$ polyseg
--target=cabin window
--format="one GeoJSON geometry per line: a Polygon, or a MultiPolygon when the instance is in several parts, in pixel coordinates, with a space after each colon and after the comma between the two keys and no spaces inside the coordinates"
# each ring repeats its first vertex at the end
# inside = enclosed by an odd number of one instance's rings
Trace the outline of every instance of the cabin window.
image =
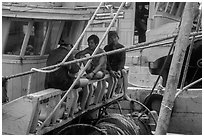
{"type": "Polygon", "coordinates": [[[54,49],[55,47],[56,49],[56,43],[59,33],[61,21],[52,21],[51,23],[50,30],[51,28],[49,37],[47,41],[47,43],[45,49],[45,54],[44,52],[45,56],[47,54],[49,54],[50,50],[54,49]]]}
{"type": "Polygon", "coordinates": [[[24,38],[24,37],[26,33],[26,29],[25,31],[27,24],[28,26],[28,22],[20,21],[11,21],[10,28],[7,41],[6,46],[4,52],[4,54],[16,55],[20,55],[20,52],[21,48],[24,38]]]}
{"type": "Polygon", "coordinates": [[[22,48],[25,48],[25,53],[23,53],[23,55],[40,55],[41,50],[46,33],[48,24],[47,22],[34,22],[32,26],[29,28],[29,24],[28,21],[11,21],[8,37],[6,45],[4,52],[4,54],[15,55],[19,55],[22,53],[20,53],[22,48]],[[30,31],[31,31],[29,38],[28,43],[25,44],[24,47],[22,47],[25,36],[27,33],[28,29],[31,29],[30,31]]]}
{"type": "Polygon", "coordinates": [[[164,12],[167,4],[166,2],[159,2],[158,5],[159,3],[158,10],[156,11],[164,12]]]}
{"type": "Polygon", "coordinates": [[[43,43],[46,33],[47,29],[47,22],[34,22],[32,27],[30,36],[27,47],[26,48],[25,55],[40,55],[41,50],[43,43]]]}
{"type": "Polygon", "coordinates": [[[156,4],[159,4],[157,10],[157,11],[162,12],[169,13],[167,14],[173,15],[179,17],[183,16],[182,15],[185,4],[186,3],[180,2],[160,2],[156,4]]]}
{"type": "Polygon", "coordinates": [[[173,2],[169,2],[166,7],[166,9],[165,9],[167,13],[170,13],[171,10],[173,5],[173,2]]]}

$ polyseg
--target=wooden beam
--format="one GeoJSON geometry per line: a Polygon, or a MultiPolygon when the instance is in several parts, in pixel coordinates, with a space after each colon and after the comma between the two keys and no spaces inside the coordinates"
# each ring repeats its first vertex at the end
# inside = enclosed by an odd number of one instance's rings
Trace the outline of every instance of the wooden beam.
{"type": "Polygon", "coordinates": [[[33,21],[29,21],[26,34],[25,35],[21,49],[20,56],[21,57],[23,57],[25,54],[26,48],[29,40],[33,25],[33,21]]]}
{"type": "Polygon", "coordinates": [[[6,45],[6,44],[9,34],[10,27],[11,21],[9,18],[2,18],[2,26],[5,26],[3,27],[2,28],[2,53],[3,55],[6,45]]]}
{"type": "Polygon", "coordinates": [[[170,3],[171,2],[167,2],[166,6],[164,11],[167,12],[168,7],[170,3]]]}
{"type": "Polygon", "coordinates": [[[172,62],[170,68],[166,86],[166,89],[164,93],[163,100],[162,100],[160,112],[155,134],[158,135],[165,135],[167,132],[171,116],[173,105],[174,105],[175,95],[177,91],[177,87],[179,80],[181,70],[185,54],[187,47],[189,44],[189,38],[191,30],[193,24],[194,12],[195,4],[197,3],[187,2],[183,13],[181,25],[179,33],[175,47],[174,56],[173,54],[172,62]]]}
{"type": "MultiPolygon", "coordinates": [[[[90,64],[92,60],[89,60],[83,69],[83,70],[80,71],[77,77],[70,87],[60,101],[56,106],[54,109],[46,119],[42,125],[41,126],[42,129],[46,124],[47,120],[48,122],[49,120],[55,112],[57,109],[61,104],[63,102],[67,95],[73,88],[78,81],[80,77],[81,77],[84,72],[88,67],[90,64]]],[[[94,51],[91,56],[95,55],[100,47],[102,42],[103,42],[103,41],[105,37],[108,33],[113,23],[117,17],[120,11],[125,3],[123,2],[122,2],[119,9],[118,9],[117,13],[114,17],[112,21],[104,34],[98,45],[94,51]]],[[[72,50],[74,48],[73,46],[72,50]]],[[[100,5],[99,6],[100,8],[100,5]]],[[[65,58],[66,60],[66,57],[65,58]]]]}
{"type": "Polygon", "coordinates": [[[89,20],[89,19],[91,15],[89,11],[84,11],[86,10],[80,11],[75,10],[72,8],[73,9],[63,8],[45,8],[35,7],[37,8],[31,7],[26,7],[8,6],[4,6],[3,4],[2,11],[2,17],[20,18],[37,19],[57,20],[89,20]]]}
{"type": "Polygon", "coordinates": [[[170,14],[172,14],[172,13],[175,8],[176,1],[175,3],[174,1],[171,9],[170,14]]]}
{"type": "MultiPolygon", "coordinates": [[[[134,45],[130,47],[123,48],[112,51],[107,52],[98,54],[93,56],[88,57],[79,59],[76,59],[72,61],[66,62],[62,64],[58,64],[54,65],[41,68],[40,67],[41,72],[43,70],[48,70],[56,68],[61,66],[70,64],[75,63],[81,62],[87,60],[102,56],[106,56],[112,54],[118,53],[124,51],[129,51],[145,49],[149,48],[156,47],[163,45],[165,43],[159,44],[154,44],[160,42],[174,38],[178,34],[174,34],[165,38],[163,38],[156,40],[148,42],[141,43],[134,45]]],[[[36,71],[32,70],[31,70],[29,71],[28,71],[21,73],[16,74],[8,76],[6,76],[4,77],[8,80],[10,79],[19,77],[27,75],[38,72],[35,70],[36,71]]],[[[200,39],[202,36],[202,34],[202,32],[196,33],[194,32],[189,35],[192,36],[197,35],[195,36],[201,35],[201,36],[197,37],[198,38],[200,39]]],[[[166,44],[170,44],[172,43],[168,43],[166,44]]]]}
{"type": "Polygon", "coordinates": [[[49,21],[48,27],[45,38],[43,42],[43,44],[41,50],[40,56],[42,56],[44,54],[47,43],[52,29],[52,23],[53,22],[49,21]]]}
{"type": "Polygon", "coordinates": [[[62,34],[64,28],[65,22],[66,21],[61,21],[59,29],[57,33],[58,33],[57,36],[56,40],[55,41],[54,48],[56,48],[58,44],[62,34]]]}

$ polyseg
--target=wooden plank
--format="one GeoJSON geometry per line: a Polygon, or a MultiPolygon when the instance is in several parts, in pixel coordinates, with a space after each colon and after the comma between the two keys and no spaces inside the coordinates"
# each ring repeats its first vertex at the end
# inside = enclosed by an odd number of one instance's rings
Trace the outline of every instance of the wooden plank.
{"type": "Polygon", "coordinates": [[[98,103],[102,102],[102,100],[105,94],[106,88],[106,81],[104,80],[100,81],[102,82],[102,87],[97,99],[96,98],[96,103],[98,103]]]}
{"type": "MultiPolygon", "coordinates": [[[[37,91],[43,90],[44,88],[45,77],[46,73],[37,73],[37,88],[36,86],[37,91]]],[[[46,66],[46,60],[43,61],[45,62],[39,62],[36,67],[37,68],[41,68],[46,66]]]]}
{"type": "Polygon", "coordinates": [[[2,111],[2,132],[6,134],[23,135],[27,134],[29,133],[35,111],[37,103],[38,102],[34,99],[35,100],[31,100],[25,97],[22,97],[15,100],[4,105],[3,104],[2,111]]]}
{"type": "Polygon", "coordinates": [[[33,25],[33,21],[29,21],[26,34],[25,35],[21,49],[20,56],[21,57],[23,57],[25,54],[26,48],[28,44],[28,40],[29,40],[33,25]]]}
{"type": "Polygon", "coordinates": [[[90,16],[91,15],[89,11],[74,10],[73,8],[64,8],[66,7],[59,8],[61,7],[55,8],[46,8],[26,7],[8,6],[3,6],[2,16],[5,17],[12,17],[27,18],[32,19],[30,18],[41,19],[58,20],[89,20],[90,16]]]}
{"type": "MultiPolygon", "coordinates": [[[[92,90],[92,88],[89,87],[89,85],[86,86],[83,88],[82,92],[84,92],[82,93],[82,98],[80,103],[81,103],[81,110],[85,110],[86,104],[90,93],[90,90],[92,90]]],[[[91,92],[92,92],[92,91],[91,92]]]]}
{"type": "Polygon", "coordinates": [[[70,30],[68,38],[68,42],[72,44],[76,43],[77,40],[83,31],[84,27],[85,29],[86,23],[85,21],[73,21],[72,24],[72,26],[70,30]]]}
{"type": "Polygon", "coordinates": [[[179,97],[175,99],[175,104],[173,112],[176,113],[193,113],[202,114],[202,90],[200,89],[187,89],[189,90],[185,91],[177,96],[179,97]]]}
{"type": "Polygon", "coordinates": [[[170,14],[172,14],[175,9],[175,6],[176,2],[173,2],[172,9],[171,7],[170,14]]]}
{"type": "Polygon", "coordinates": [[[184,2],[180,2],[179,5],[178,10],[177,8],[176,16],[180,17],[181,16],[183,12],[182,13],[184,6],[185,8],[185,3],[184,2]]]}
{"type": "Polygon", "coordinates": [[[167,12],[168,7],[170,3],[171,2],[167,2],[166,6],[164,11],[167,12]]]}
{"type": "Polygon", "coordinates": [[[77,89],[75,90],[74,88],[72,92],[74,97],[73,96],[72,108],[71,106],[70,116],[73,117],[74,113],[79,111],[79,110],[78,106],[79,108],[78,104],[79,92],[83,89],[79,88],[81,89],[77,89]]]}
{"type": "Polygon", "coordinates": [[[61,21],[60,24],[59,31],[58,29],[57,35],[55,41],[54,47],[58,47],[57,46],[61,37],[62,32],[63,32],[65,21],[61,21]]]}
{"type": "Polygon", "coordinates": [[[193,135],[202,135],[202,113],[183,113],[179,112],[181,113],[173,113],[171,119],[168,130],[168,132],[176,133],[180,134],[193,135]]]}
{"type": "MultiPolygon", "coordinates": [[[[22,77],[17,77],[19,78],[13,79],[12,78],[13,82],[12,89],[13,87],[12,94],[12,100],[22,96],[22,87],[23,83],[22,85],[23,81],[22,83],[22,77]]],[[[17,63],[13,63],[12,66],[12,70],[13,74],[16,74],[22,72],[22,65],[17,63]]]]}
{"type": "Polygon", "coordinates": [[[67,116],[73,117],[74,114],[77,110],[78,105],[77,101],[78,102],[79,95],[78,91],[79,93],[79,91],[84,92],[80,90],[82,89],[75,89],[77,90],[73,89],[67,96],[66,105],[66,110],[67,116]]]}
{"type": "MultiPolygon", "coordinates": [[[[32,75],[31,84],[31,89],[30,93],[31,93],[36,90],[36,74],[38,73],[33,73],[35,74],[30,74],[32,75]]],[[[22,70],[23,68],[22,72],[24,72],[30,70],[32,69],[30,68],[36,67],[33,63],[29,62],[31,63],[25,63],[24,61],[23,65],[22,70]]],[[[23,80],[23,84],[24,82],[23,87],[24,88],[26,92],[25,95],[27,94],[28,86],[29,75],[26,75],[23,80]]]]}
{"type": "Polygon", "coordinates": [[[2,18],[2,27],[3,25],[2,30],[2,35],[3,33],[2,38],[2,53],[4,53],[4,49],[5,49],[8,36],[11,22],[10,19],[4,18],[2,18]]]}
{"type": "Polygon", "coordinates": [[[45,40],[44,38],[43,44],[41,49],[40,56],[42,56],[44,54],[47,44],[49,37],[51,33],[52,27],[52,23],[50,20],[48,23],[48,27],[46,33],[45,40]]]}
{"type": "Polygon", "coordinates": [[[50,98],[57,95],[62,94],[62,91],[58,89],[55,89],[52,88],[48,89],[37,92],[27,95],[29,98],[38,98],[39,101],[49,98],[50,98]]]}
{"type": "MultiPolygon", "coordinates": [[[[13,73],[12,68],[12,64],[6,63],[7,62],[2,62],[2,76],[6,76],[11,75],[12,71],[13,73]]],[[[7,95],[9,98],[10,101],[12,99],[12,95],[13,87],[12,89],[13,81],[12,80],[8,80],[7,87],[7,95]]]]}

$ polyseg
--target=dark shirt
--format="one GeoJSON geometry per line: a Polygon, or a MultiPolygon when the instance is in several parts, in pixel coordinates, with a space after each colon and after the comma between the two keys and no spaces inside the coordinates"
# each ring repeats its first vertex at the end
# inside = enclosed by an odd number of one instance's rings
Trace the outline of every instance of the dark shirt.
{"type": "Polygon", "coordinates": [[[147,24],[146,26],[147,22],[148,10],[147,9],[143,7],[140,11],[139,8],[137,11],[136,9],[135,18],[135,25],[138,31],[138,33],[145,33],[147,29],[147,24]]]}
{"type": "MultiPolygon", "coordinates": [[[[58,70],[50,73],[46,73],[45,84],[45,89],[50,88],[54,88],[64,90],[70,89],[69,88],[73,82],[75,78],[69,75],[68,73],[75,74],[78,72],[80,67],[75,63],[69,65],[60,67],[58,70]]],[[[57,64],[61,62],[68,53],[70,51],[64,47],[60,46],[60,47],[50,52],[49,56],[48,57],[46,65],[48,66],[57,64]]],[[[73,55],[70,55],[67,60],[67,61],[74,60],[73,55]]]]}
{"type": "Polygon", "coordinates": [[[2,77],[2,103],[5,103],[9,101],[7,94],[7,82],[6,78],[2,77]]]}
{"type": "MultiPolygon", "coordinates": [[[[115,53],[113,54],[107,55],[107,70],[109,71],[111,70],[116,71],[120,70],[124,68],[126,56],[126,52],[124,51],[122,52],[115,53]]],[[[113,49],[113,44],[106,45],[104,48],[104,49],[106,52],[122,48],[124,48],[124,46],[118,43],[118,44],[114,46],[114,47],[113,49]]]]}
{"type": "Polygon", "coordinates": [[[148,14],[148,10],[144,7],[140,10],[136,10],[136,16],[135,14],[136,18],[136,21],[138,19],[139,20],[143,19],[145,22],[146,24],[147,22],[147,17],[149,13],[148,14]]]}

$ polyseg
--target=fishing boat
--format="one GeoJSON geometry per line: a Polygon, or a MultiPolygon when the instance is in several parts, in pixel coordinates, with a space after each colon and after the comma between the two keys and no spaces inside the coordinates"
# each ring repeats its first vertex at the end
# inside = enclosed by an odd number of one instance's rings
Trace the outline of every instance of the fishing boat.
{"type": "MultiPolygon", "coordinates": [[[[109,2],[103,3],[93,2],[89,3],[69,2],[22,2],[18,3],[10,2],[2,2],[2,46],[2,91],[5,91],[5,99],[2,106],[2,134],[32,134],[36,135],[41,134],[108,134],[153,134],[157,126],[157,120],[161,113],[160,110],[162,99],[165,94],[165,89],[167,81],[166,73],[160,73],[163,63],[165,72],[169,72],[173,50],[168,55],[174,44],[174,40],[178,35],[182,14],[187,4],[182,2],[163,2],[119,3],[109,2]],[[58,47],[60,40],[74,45],[67,57],[73,52],[84,49],[87,45],[86,39],[92,34],[98,35],[100,39],[99,47],[104,47],[108,42],[108,35],[110,31],[117,31],[121,41],[126,47],[120,50],[106,53],[98,56],[102,56],[125,50],[127,53],[126,66],[122,73],[122,85],[121,92],[114,96],[114,90],[117,82],[111,84],[106,82],[106,86],[94,89],[99,93],[98,96],[94,95],[92,90],[88,91],[89,95],[85,96],[85,101],[78,102],[79,94],[83,88],[72,89],[78,80],[82,86],[87,86],[91,85],[95,87],[110,78],[110,75],[106,75],[103,79],[95,80],[84,80],[81,76],[90,63],[90,59],[96,57],[95,52],[89,57],[68,62],[63,61],[62,63],[52,66],[46,67],[46,61],[49,51],[58,47]],[[89,60],[88,62],[80,72],[70,88],[65,92],[58,89],[44,89],[45,74],[64,65],[82,61],[89,60]],[[136,13],[139,9],[138,6],[142,6],[149,12],[144,15],[146,18],[146,40],[139,43],[141,35],[137,26],[135,28],[136,18],[136,13]],[[93,104],[93,100],[101,95],[103,97],[97,104],[93,104]],[[80,109],[80,104],[87,104],[85,109],[80,109]],[[111,96],[106,97],[106,93],[111,93],[111,96]],[[170,60],[165,61],[166,57],[170,60]],[[113,89],[108,92],[107,89],[113,89]]],[[[195,25],[195,32],[191,33],[189,39],[192,40],[195,48],[192,52],[192,56],[199,55],[193,62],[196,62],[193,78],[182,86],[175,99],[170,121],[168,132],[182,134],[202,134],[202,84],[197,82],[191,86],[191,83],[203,77],[199,74],[202,73],[202,42],[201,31],[199,25],[195,25]]],[[[198,14],[196,24],[200,24],[198,19],[202,16],[198,14]]],[[[192,72],[187,73],[187,80],[192,72]]]]}

